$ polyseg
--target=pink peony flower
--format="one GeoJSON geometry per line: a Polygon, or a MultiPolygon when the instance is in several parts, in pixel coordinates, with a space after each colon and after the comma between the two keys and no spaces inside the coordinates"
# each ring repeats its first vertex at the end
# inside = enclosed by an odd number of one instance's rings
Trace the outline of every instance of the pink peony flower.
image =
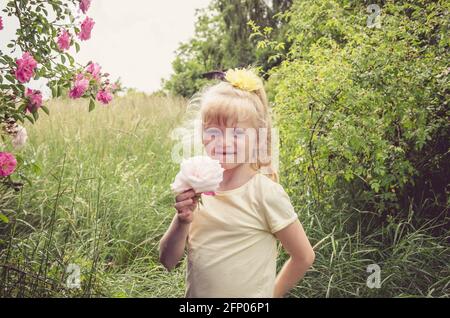
{"type": "Polygon", "coordinates": [[[90,6],[91,2],[91,0],[80,0],[80,8],[83,13],[84,13],[85,15],[88,10],[90,6]]]}
{"type": "Polygon", "coordinates": [[[0,17],[0,30],[3,30],[4,26],[3,24],[3,20],[1,16],[0,17]]]}
{"type": "Polygon", "coordinates": [[[15,157],[11,153],[5,152],[0,152],[0,175],[1,177],[5,177],[11,175],[14,171],[17,165],[17,162],[15,157]]]}
{"type": "Polygon", "coordinates": [[[107,88],[103,88],[105,89],[101,89],[97,94],[97,96],[96,96],[98,101],[104,104],[108,104],[113,98],[113,97],[109,89],[107,88]]]}
{"type": "Polygon", "coordinates": [[[71,44],[71,40],[70,35],[68,31],[64,29],[60,34],[58,38],[57,43],[59,50],[63,51],[69,49],[71,44]]]}
{"type": "Polygon", "coordinates": [[[42,104],[42,95],[40,91],[38,90],[34,90],[27,88],[25,95],[29,100],[27,107],[27,110],[30,112],[36,111],[42,104]]]}
{"type": "Polygon", "coordinates": [[[89,86],[89,80],[85,78],[83,74],[79,73],[76,77],[74,85],[70,91],[69,93],[69,97],[73,99],[80,98],[85,93],[89,86]]]}
{"type": "Polygon", "coordinates": [[[219,160],[215,160],[207,156],[196,156],[191,158],[183,160],[180,166],[180,172],[176,175],[175,180],[171,185],[171,189],[176,193],[181,193],[192,188],[197,193],[213,192],[217,190],[223,178],[223,172],[224,170],[221,166],[219,160]]]}
{"type": "Polygon", "coordinates": [[[100,78],[100,74],[101,66],[97,63],[92,63],[92,62],[86,67],[85,71],[89,73],[97,80],[101,79],[100,78]]]}
{"type": "Polygon", "coordinates": [[[15,76],[18,81],[22,83],[26,83],[27,82],[33,77],[35,68],[37,67],[37,63],[31,55],[27,52],[25,52],[22,56],[22,58],[16,60],[16,62],[17,68],[15,72],[15,76]]]}
{"type": "Polygon", "coordinates": [[[86,40],[90,39],[92,29],[95,23],[93,19],[92,18],[86,17],[84,21],[82,22],[81,26],[81,30],[78,34],[78,36],[80,39],[81,40],[86,40]]]}

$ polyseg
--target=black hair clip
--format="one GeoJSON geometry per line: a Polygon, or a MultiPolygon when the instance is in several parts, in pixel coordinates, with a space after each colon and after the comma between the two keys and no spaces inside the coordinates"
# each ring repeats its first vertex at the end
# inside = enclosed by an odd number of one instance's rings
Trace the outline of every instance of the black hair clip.
{"type": "Polygon", "coordinates": [[[225,77],[226,73],[222,71],[213,71],[205,73],[202,74],[202,78],[205,78],[209,80],[215,80],[213,79],[223,80],[221,81],[225,80],[225,77]]]}

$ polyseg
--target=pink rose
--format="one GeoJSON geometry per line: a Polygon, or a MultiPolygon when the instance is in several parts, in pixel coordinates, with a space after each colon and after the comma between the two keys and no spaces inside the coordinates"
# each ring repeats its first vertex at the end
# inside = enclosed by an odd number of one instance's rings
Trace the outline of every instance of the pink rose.
{"type": "Polygon", "coordinates": [[[63,51],[69,49],[71,44],[71,40],[70,35],[68,31],[64,29],[61,33],[58,38],[57,43],[59,50],[63,51]]]}
{"type": "Polygon", "coordinates": [[[38,90],[34,90],[27,88],[25,94],[25,95],[29,100],[27,107],[27,109],[29,112],[33,112],[37,110],[42,104],[42,95],[40,91],[38,90]]]}
{"type": "Polygon", "coordinates": [[[3,30],[4,26],[3,25],[3,21],[1,15],[0,18],[0,30],[3,30]]]}
{"type": "Polygon", "coordinates": [[[84,21],[82,22],[81,26],[81,30],[78,34],[78,36],[80,39],[81,40],[86,40],[90,39],[92,29],[95,23],[93,19],[92,18],[86,17],[84,21]]]}
{"type": "Polygon", "coordinates": [[[92,63],[92,62],[86,67],[85,71],[89,73],[97,80],[101,79],[100,78],[100,74],[101,66],[97,63],[92,63]]]}
{"type": "Polygon", "coordinates": [[[90,6],[91,2],[91,0],[80,0],[80,8],[83,13],[84,13],[85,15],[88,10],[90,6]]]}
{"type": "Polygon", "coordinates": [[[78,74],[75,80],[74,85],[70,91],[69,93],[69,97],[73,99],[79,98],[84,95],[89,86],[89,80],[85,78],[83,74],[78,74]]]}
{"type": "Polygon", "coordinates": [[[35,68],[37,67],[37,63],[31,55],[27,52],[25,52],[22,56],[22,58],[16,60],[16,62],[17,68],[15,72],[15,76],[18,81],[22,83],[26,83],[27,82],[33,77],[35,68]]]}
{"type": "Polygon", "coordinates": [[[113,98],[113,97],[109,89],[105,88],[101,90],[97,93],[97,100],[102,103],[104,104],[108,104],[113,98]]]}
{"type": "Polygon", "coordinates": [[[17,162],[15,157],[11,153],[5,152],[0,152],[0,175],[1,177],[5,177],[11,175],[14,171],[17,165],[17,162]]]}

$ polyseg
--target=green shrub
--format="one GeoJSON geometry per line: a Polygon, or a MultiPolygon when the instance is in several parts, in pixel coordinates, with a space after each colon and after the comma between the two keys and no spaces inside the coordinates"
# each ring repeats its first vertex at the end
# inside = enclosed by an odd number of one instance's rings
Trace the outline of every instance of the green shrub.
{"type": "Polygon", "coordinates": [[[381,28],[369,28],[366,24],[368,14],[364,3],[328,1],[297,1],[287,14],[290,20],[288,36],[292,41],[292,45],[283,63],[273,71],[271,78],[272,95],[279,124],[282,145],[281,162],[290,163],[284,166],[287,184],[301,203],[311,199],[321,208],[342,207],[342,203],[349,204],[349,210],[369,210],[380,216],[395,215],[408,210],[410,204],[430,217],[435,217],[447,211],[447,194],[445,190],[449,179],[448,64],[448,5],[441,1],[431,3],[423,1],[386,2],[382,9],[381,28]]]}

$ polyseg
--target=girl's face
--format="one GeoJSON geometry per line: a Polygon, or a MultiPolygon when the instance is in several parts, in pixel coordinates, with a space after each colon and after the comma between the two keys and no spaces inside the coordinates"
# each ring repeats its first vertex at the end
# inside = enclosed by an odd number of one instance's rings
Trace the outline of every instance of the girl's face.
{"type": "Polygon", "coordinates": [[[256,159],[254,149],[256,149],[257,131],[249,121],[241,121],[232,127],[226,127],[222,125],[215,124],[203,126],[203,144],[205,147],[207,153],[211,158],[219,160],[223,168],[227,170],[235,168],[243,164],[256,162],[256,159]]]}

